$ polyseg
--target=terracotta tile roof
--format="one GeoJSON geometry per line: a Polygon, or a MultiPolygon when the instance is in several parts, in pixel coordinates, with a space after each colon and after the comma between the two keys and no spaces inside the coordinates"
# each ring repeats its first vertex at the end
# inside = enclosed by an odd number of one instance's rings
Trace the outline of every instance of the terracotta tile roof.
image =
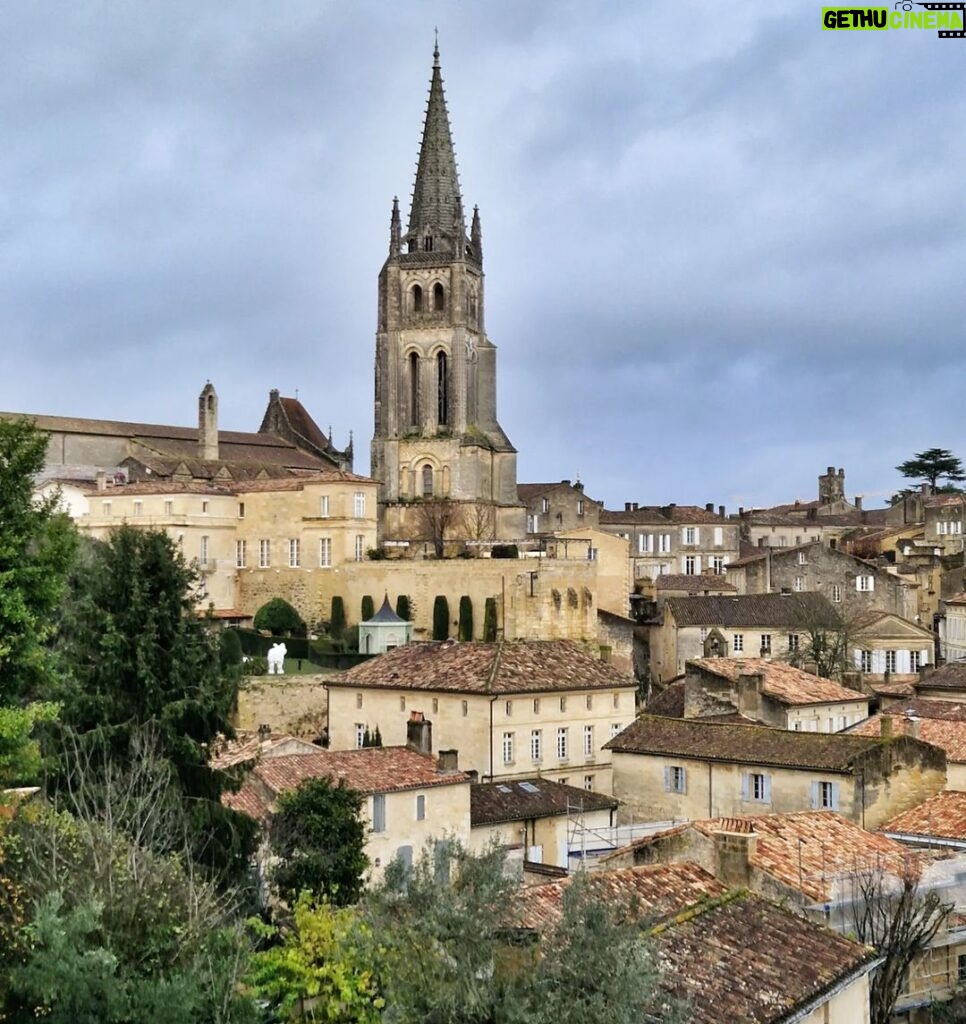
{"type": "Polygon", "coordinates": [[[551,781],[540,777],[524,780],[474,784],[471,788],[471,825],[476,826],[578,813],[582,810],[586,812],[617,809],[619,801],[610,796],[551,781]]]}
{"type": "Polygon", "coordinates": [[[643,506],[636,509],[626,510],[613,510],[601,509],[599,519],[600,525],[620,525],[625,524],[654,525],[666,527],[672,525],[672,520],[667,516],[663,514],[660,507],[643,506]]]}
{"type": "Polygon", "coordinates": [[[962,494],[936,494],[924,498],[922,503],[925,508],[954,507],[964,507],[966,500],[962,494]]]}
{"type": "Polygon", "coordinates": [[[716,591],[722,593],[738,593],[733,584],[729,583],[723,575],[711,574],[690,575],[682,574],[658,575],[655,581],[657,591],[665,590],[684,591],[690,594],[701,594],[707,591],[716,591]]]}
{"type": "Polygon", "coordinates": [[[363,687],[489,694],[505,694],[562,690],[627,688],[636,685],[633,678],[623,674],[575,641],[521,641],[494,643],[445,641],[413,643],[385,653],[327,681],[326,686],[363,687]]]}
{"type": "Polygon", "coordinates": [[[470,777],[462,772],[440,771],[435,758],[417,752],[407,747],[374,747],[341,751],[321,750],[312,754],[297,754],[263,759],[251,773],[274,794],[294,789],[305,779],[325,777],[335,782],[342,781],[350,788],[364,794],[383,793],[471,782],[470,777]]]}
{"type": "Polygon", "coordinates": [[[373,479],[344,471],[330,469],[308,475],[280,480],[258,480],[242,482],[233,485],[232,490],[237,494],[271,491],[276,490],[303,490],[308,486],[326,483],[353,482],[362,483],[374,483],[373,479]]]}
{"type": "Polygon", "coordinates": [[[250,781],[246,780],[237,792],[223,792],[220,802],[231,809],[247,815],[257,821],[262,822],[267,820],[270,810],[261,793],[250,781]]]}
{"type": "Polygon", "coordinates": [[[931,688],[940,689],[966,689],[966,660],[948,663],[927,673],[918,681],[917,688],[927,689],[931,688]]]}
{"type": "Polygon", "coordinates": [[[677,719],[642,715],[606,744],[604,748],[617,752],[660,756],[671,755],[692,759],[718,761],[748,765],[811,768],[834,772],[850,772],[855,761],[884,741],[880,738],[847,735],[788,731],[758,726],[711,723],[703,719],[677,719]]]}
{"type": "Polygon", "coordinates": [[[901,697],[915,697],[915,689],[912,683],[877,683],[873,682],[868,685],[874,695],[879,695],[901,697]]]}
{"type": "Polygon", "coordinates": [[[114,485],[100,491],[94,484],[87,482],[82,489],[87,496],[100,496],[107,500],[114,496],[118,497],[144,495],[189,494],[199,494],[231,497],[232,492],[224,481],[213,482],[194,479],[180,482],[168,479],[160,479],[150,482],[138,482],[114,485]]]}
{"type": "Polygon", "coordinates": [[[685,684],[684,679],[670,682],[662,692],[652,697],[647,701],[645,709],[648,714],[664,717],[683,718],[685,710],[685,684]]]}
{"type": "Polygon", "coordinates": [[[868,697],[861,692],[844,687],[837,683],[811,674],[783,662],[751,658],[702,658],[687,662],[687,666],[694,665],[704,671],[736,683],[741,675],[760,675],[762,679],[761,693],[783,704],[794,706],[847,702],[862,702],[868,705],[868,697]]]}
{"type": "Polygon", "coordinates": [[[949,762],[966,763],[966,706],[955,702],[917,698],[896,703],[849,730],[850,735],[867,736],[880,736],[882,719],[891,719],[893,735],[915,735],[921,740],[943,749],[949,762]]]}
{"type": "Polygon", "coordinates": [[[257,734],[239,735],[234,741],[220,737],[213,742],[209,763],[212,768],[223,770],[242,764],[254,763],[267,757],[278,756],[278,752],[308,754],[319,753],[322,749],[303,739],[287,734],[274,735],[264,741],[257,734]]]}
{"type": "Polygon", "coordinates": [[[835,619],[835,611],[825,597],[817,593],[796,593],[792,594],[770,594],[668,598],[665,604],[671,611],[678,626],[760,627],[759,626],[790,628],[805,621],[811,622],[826,617],[831,624],[835,619]]]}
{"type": "Polygon", "coordinates": [[[954,791],[944,791],[898,815],[881,826],[882,831],[888,833],[949,839],[966,842],[966,792],[954,791]]]}
{"type": "Polygon", "coordinates": [[[559,490],[581,494],[589,502],[599,506],[601,503],[591,498],[584,493],[581,487],[570,481],[558,481],[545,483],[518,483],[517,488],[519,499],[525,503],[531,499],[559,490]]]}
{"type": "MultiPolygon", "coordinates": [[[[692,1024],[720,1024],[721,1020],[745,1024],[777,1024],[821,997],[838,982],[862,970],[875,959],[871,950],[759,897],[738,891],[730,893],[702,868],[688,862],[595,873],[586,879],[591,891],[609,904],[623,903],[642,917],[653,916],[662,922],[653,929],[667,988],[688,999],[692,1024]]],[[[540,931],[560,920],[562,894],[570,879],[524,890],[519,897],[524,926],[540,931]]]]}

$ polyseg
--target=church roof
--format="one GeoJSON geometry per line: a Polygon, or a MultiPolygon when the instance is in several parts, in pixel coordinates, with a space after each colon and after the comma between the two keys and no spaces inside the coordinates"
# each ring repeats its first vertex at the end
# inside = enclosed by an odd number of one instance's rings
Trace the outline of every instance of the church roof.
{"type": "Polygon", "coordinates": [[[434,51],[433,71],[409,219],[409,234],[420,233],[430,227],[447,236],[452,236],[457,223],[459,232],[465,233],[458,175],[443,87],[437,46],[434,51]]]}

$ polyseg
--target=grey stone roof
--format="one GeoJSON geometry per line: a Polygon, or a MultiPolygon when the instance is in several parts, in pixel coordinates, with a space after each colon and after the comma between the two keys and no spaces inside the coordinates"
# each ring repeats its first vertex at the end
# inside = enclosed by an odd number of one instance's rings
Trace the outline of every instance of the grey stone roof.
{"type": "Polygon", "coordinates": [[[362,625],[367,625],[375,623],[380,624],[406,624],[406,620],[397,615],[389,603],[388,595],[385,595],[383,603],[378,612],[370,619],[362,623],[362,625]]]}
{"type": "Polygon", "coordinates": [[[610,796],[551,781],[540,777],[532,779],[474,784],[471,788],[471,826],[580,813],[582,811],[614,810],[620,802],[610,796]]]}
{"type": "Polygon", "coordinates": [[[837,620],[835,610],[822,594],[806,592],[804,593],[725,596],[698,596],[667,599],[665,607],[670,609],[678,626],[767,627],[789,627],[826,621],[831,625],[837,620]]]}

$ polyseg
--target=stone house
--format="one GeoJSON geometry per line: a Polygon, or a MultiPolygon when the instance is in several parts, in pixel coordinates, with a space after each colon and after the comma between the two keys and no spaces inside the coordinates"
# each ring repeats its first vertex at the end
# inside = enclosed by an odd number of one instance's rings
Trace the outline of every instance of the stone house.
{"type": "Polygon", "coordinates": [[[933,663],[936,637],[932,631],[897,615],[881,611],[869,611],[855,616],[849,626],[849,655],[855,669],[861,673],[861,683],[869,689],[880,683],[911,683],[918,680],[920,670],[933,663]]]}
{"type": "Polygon", "coordinates": [[[959,661],[948,663],[940,667],[924,666],[920,673],[920,677],[913,685],[916,696],[945,701],[966,702],[966,662],[959,661]]]}
{"type": "Polygon", "coordinates": [[[521,483],[517,485],[517,492],[522,503],[526,506],[528,538],[565,531],[597,529],[602,503],[586,496],[583,483],[578,479],[573,483],[566,479],[556,483],[521,483]]]}
{"type": "MultiPolygon", "coordinates": [[[[585,879],[592,899],[613,907],[626,907],[628,911],[648,920],[664,974],[664,985],[687,1001],[691,1024],[720,1024],[721,1020],[762,1024],[862,1024],[869,1021],[869,974],[877,962],[870,949],[743,889],[731,890],[698,865],[686,862],[594,872],[585,879]]],[[[537,937],[561,919],[564,893],[571,879],[525,888],[517,897],[519,929],[537,937]]]]}
{"type": "Polygon", "coordinates": [[[885,820],[944,789],[946,784],[946,755],[941,749],[908,736],[872,737],[787,731],[752,725],[715,723],[697,719],[678,719],[642,715],[606,745],[613,756],[613,795],[627,807],[623,814],[646,820],[674,820],[792,812],[814,809],[833,809],[869,829],[885,820]]]}
{"type": "Polygon", "coordinates": [[[946,599],[943,603],[943,612],[939,621],[940,641],[940,649],[943,659],[950,662],[966,658],[966,592],[961,592],[946,599]]]}
{"type": "Polygon", "coordinates": [[[739,714],[753,721],[780,729],[817,732],[835,732],[868,718],[869,697],[828,679],[821,678],[785,663],[763,659],[705,658],[686,662],[684,718],[739,714]]]}
{"type": "Polygon", "coordinates": [[[362,810],[369,831],[365,850],[372,866],[371,877],[375,880],[395,856],[409,863],[429,840],[446,835],[467,843],[470,835],[470,776],[458,770],[455,751],[441,752],[439,760],[404,745],[347,750],[319,750],[314,753],[271,757],[259,761],[246,778],[239,792],[223,794],[223,803],[264,823],[277,805],[278,795],[295,790],[305,779],[326,778],[336,784],[342,783],[366,797],[362,810]]]}
{"type": "Polygon", "coordinates": [[[623,511],[601,510],[600,515],[600,529],[629,541],[629,553],[634,581],[653,580],[662,575],[675,574],[698,575],[709,573],[722,574],[726,565],[737,557],[739,552],[739,528],[737,522],[726,517],[723,505],[716,512],[712,503],[704,507],[671,505],[661,506],[642,506],[628,501],[623,511]]]}
{"type": "Polygon", "coordinates": [[[601,660],[596,650],[572,641],[508,641],[493,644],[449,641],[442,643],[415,643],[393,650],[326,681],[330,743],[334,750],[358,747],[365,730],[378,728],[388,744],[405,742],[408,717],[416,711],[432,722],[439,746],[459,748],[465,770],[475,772],[481,782],[527,779],[535,773],[591,791],[611,792],[610,752],[604,745],[633,719],[635,712],[635,680],[601,660]]]}
{"type": "Polygon", "coordinates": [[[881,610],[908,618],[916,614],[916,587],[875,564],[815,542],[803,546],[776,551],[768,548],[743,557],[729,565],[727,575],[740,594],[793,593],[811,592],[820,593],[849,616],[860,611],[881,610]]]}
{"type": "Polygon", "coordinates": [[[664,682],[684,673],[686,661],[704,657],[764,657],[783,658],[798,648],[800,637],[816,624],[828,623],[831,628],[835,622],[834,609],[822,595],[812,593],[669,598],[665,601],[661,621],[650,627],[650,676],[653,681],[664,682]]]}
{"type": "Polygon", "coordinates": [[[471,787],[471,849],[482,851],[494,842],[506,848],[522,847],[528,862],[546,864],[566,869],[581,856],[580,840],[613,826],[618,803],[613,797],[568,785],[563,785],[541,776],[533,776],[529,779],[475,784],[471,787]]]}

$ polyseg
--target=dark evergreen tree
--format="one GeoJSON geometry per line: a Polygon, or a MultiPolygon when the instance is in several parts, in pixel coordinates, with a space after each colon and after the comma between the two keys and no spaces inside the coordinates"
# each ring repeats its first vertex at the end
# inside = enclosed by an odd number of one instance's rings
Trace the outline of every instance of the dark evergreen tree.
{"type": "Polygon", "coordinates": [[[375,611],[373,598],[369,595],[364,595],[361,602],[361,621],[367,621],[373,618],[375,611]]]}
{"type": "Polygon", "coordinates": [[[490,643],[495,642],[497,635],[497,610],[496,599],[493,597],[488,597],[485,602],[483,632],[483,641],[490,643]]]}
{"type": "Polygon", "coordinates": [[[919,453],[915,453],[913,457],[896,467],[901,474],[910,479],[928,482],[932,490],[936,490],[939,478],[945,478],[950,484],[966,480],[961,460],[953,455],[949,449],[933,448],[919,453]]]}
{"type": "Polygon", "coordinates": [[[471,598],[464,594],[460,599],[459,606],[458,637],[460,641],[472,641],[473,637],[473,611],[471,598]]]}
{"type": "Polygon", "coordinates": [[[446,640],[449,636],[449,608],[447,598],[443,595],[437,595],[434,602],[433,613],[433,640],[438,641],[446,640]]]}
{"type": "Polygon", "coordinates": [[[340,639],[346,628],[347,623],[343,598],[338,595],[332,597],[331,601],[330,622],[329,632],[333,639],[340,639]]]}
{"type": "Polygon", "coordinates": [[[397,597],[395,610],[397,615],[401,618],[407,621],[411,621],[411,603],[408,595],[402,594],[397,597]]]}

